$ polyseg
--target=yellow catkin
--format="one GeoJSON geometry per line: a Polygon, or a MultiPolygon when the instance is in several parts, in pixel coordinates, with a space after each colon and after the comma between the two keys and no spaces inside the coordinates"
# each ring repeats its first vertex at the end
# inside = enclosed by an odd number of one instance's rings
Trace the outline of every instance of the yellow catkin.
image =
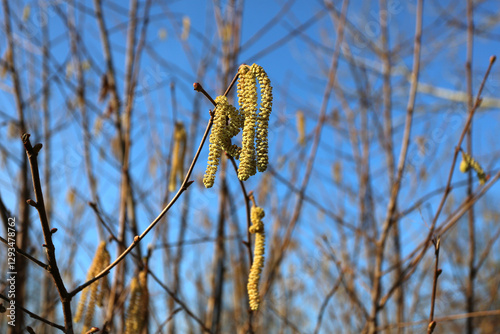
{"type": "Polygon", "coordinates": [[[27,3],[23,9],[22,21],[23,20],[25,22],[29,19],[31,12],[31,6],[28,4],[27,3]]]}
{"type": "Polygon", "coordinates": [[[209,139],[209,155],[207,164],[207,168],[204,177],[203,182],[206,188],[211,188],[214,183],[217,170],[220,160],[222,149],[221,143],[225,141],[227,136],[225,129],[226,125],[226,120],[228,109],[223,103],[219,104],[222,100],[220,96],[216,98],[217,107],[215,109],[215,113],[214,120],[211,132],[209,139]]]}
{"type": "Polygon", "coordinates": [[[257,167],[259,172],[263,172],[267,169],[268,161],[268,132],[269,120],[272,109],[272,103],[273,99],[271,82],[267,74],[263,68],[256,64],[252,64],[251,70],[258,80],[260,88],[261,98],[259,113],[257,118],[256,143],[257,167]]]}
{"type": "Polygon", "coordinates": [[[190,27],[191,23],[190,19],[188,16],[184,16],[182,20],[182,32],[181,39],[184,41],[188,39],[190,31],[190,27]]]}
{"type": "Polygon", "coordinates": [[[12,65],[12,53],[10,48],[7,48],[3,56],[2,61],[3,59],[3,64],[1,65],[0,72],[0,78],[4,78],[12,65]]]}
{"type": "Polygon", "coordinates": [[[126,315],[125,334],[130,334],[138,332],[138,322],[137,316],[140,305],[141,291],[141,287],[137,278],[138,277],[133,277],[130,284],[131,297],[130,297],[128,309],[126,315]]]}
{"type": "MultiPolygon", "coordinates": [[[[104,299],[106,295],[108,295],[110,290],[109,287],[107,276],[105,276],[99,280],[100,287],[99,290],[99,294],[97,300],[97,305],[101,308],[104,304],[104,299]]],[[[96,274],[96,275],[110,264],[111,258],[109,253],[105,247],[103,253],[101,256],[99,272],[94,273],[96,274]]]]}
{"type": "Polygon", "coordinates": [[[230,41],[232,34],[232,27],[230,23],[227,23],[223,25],[223,26],[220,30],[220,36],[221,40],[225,43],[230,41]]]}
{"type": "Polygon", "coordinates": [[[247,287],[250,308],[253,310],[258,310],[260,303],[260,299],[258,287],[260,277],[264,263],[265,240],[264,227],[262,219],[265,215],[265,213],[263,209],[259,207],[253,206],[251,210],[251,219],[252,225],[249,229],[250,233],[256,234],[255,239],[254,258],[249,275],[247,287]]]}
{"type": "Polygon", "coordinates": [[[177,184],[177,180],[181,181],[183,177],[184,171],[184,161],[186,146],[187,135],[183,122],[179,122],[175,124],[174,137],[174,145],[172,155],[172,163],[170,172],[169,183],[169,191],[174,191],[177,184]]]}
{"type": "Polygon", "coordinates": [[[340,183],[342,178],[342,166],[341,162],[335,162],[333,166],[332,172],[334,181],[337,183],[340,183]]]}
{"type": "Polygon", "coordinates": [[[298,137],[298,143],[303,146],[305,143],[305,118],[303,112],[299,110],[296,114],[297,131],[298,137]]]}
{"type": "Polygon", "coordinates": [[[147,316],[148,301],[147,278],[147,271],[141,271],[138,276],[139,277],[135,277],[131,280],[130,287],[131,295],[127,312],[125,334],[140,333],[142,329],[145,325],[147,316]]]}
{"type": "Polygon", "coordinates": [[[224,151],[230,155],[238,159],[241,152],[241,148],[234,144],[231,144],[231,138],[237,135],[240,131],[244,121],[243,117],[235,107],[228,102],[227,97],[223,96],[219,96],[216,100],[220,108],[224,109],[224,113],[227,115],[228,119],[223,130],[220,143],[224,151]]]}
{"type": "Polygon", "coordinates": [[[240,155],[240,163],[238,171],[238,176],[240,180],[244,181],[256,173],[255,130],[257,118],[257,92],[256,79],[254,74],[247,66],[241,66],[239,70],[240,75],[239,77],[240,81],[238,87],[238,93],[239,101],[244,117],[244,122],[242,138],[242,151],[240,155]]]}
{"type": "MultiPolygon", "coordinates": [[[[81,333],[86,333],[91,326],[96,306],[101,306],[103,303],[103,297],[106,291],[103,287],[107,287],[106,276],[99,281],[93,283],[88,287],[82,291],[76,313],[75,312],[74,322],[80,322],[83,317],[84,319],[84,325],[81,333]]],[[[95,255],[87,274],[87,280],[91,279],[101,272],[104,268],[108,266],[110,262],[110,256],[106,248],[106,242],[102,240],[97,249],[95,255]]]]}
{"type": "Polygon", "coordinates": [[[480,165],[472,156],[467,153],[463,151],[462,152],[462,160],[459,167],[461,172],[465,173],[470,170],[471,167],[476,173],[480,183],[482,185],[487,181],[487,177],[484,171],[480,165]]]}

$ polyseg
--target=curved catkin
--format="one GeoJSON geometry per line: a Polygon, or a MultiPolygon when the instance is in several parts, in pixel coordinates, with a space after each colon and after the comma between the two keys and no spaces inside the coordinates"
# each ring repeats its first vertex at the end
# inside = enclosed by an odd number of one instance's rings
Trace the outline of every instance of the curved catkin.
{"type": "Polygon", "coordinates": [[[237,135],[241,130],[244,124],[244,116],[240,114],[239,110],[234,107],[233,105],[229,105],[228,114],[228,115],[230,122],[227,128],[227,133],[230,138],[231,138],[237,135]]]}
{"type": "Polygon", "coordinates": [[[252,225],[249,229],[249,232],[256,234],[255,239],[254,258],[249,275],[247,287],[250,308],[253,310],[258,310],[260,303],[260,299],[258,286],[262,269],[264,265],[265,237],[262,219],[265,215],[264,210],[259,207],[253,206],[251,210],[251,219],[252,225]]]}
{"type": "Polygon", "coordinates": [[[272,103],[273,99],[271,82],[267,74],[263,68],[257,64],[253,64],[251,68],[252,71],[258,80],[261,94],[261,100],[259,114],[257,119],[256,142],[257,167],[259,172],[263,172],[267,169],[268,161],[268,132],[269,120],[272,109],[272,103]]]}
{"type": "MultiPolygon", "coordinates": [[[[99,281],[93,283],[85,289],[82,292],[76,313],[75,312],[74,322],[80,322],[83,317],[84,319],[84,325],[82,331],[84,334],[91,326],[96,306],[101,306],[103,302],[103,297],[105,293],[105,288],[107,285],[106,276],[99,281]]],[[[110,264],[110,255],[106,248],[106,242],[102,241],[99,245],[87,274],[87,280],[91,279],[97,275],[110,264]]]]}
{"type": "Polygon", "coordinates": [[[255,150],[255,127],[257,119],[257,94],[256,79],[252,71],[248,70],[243,66],[240,69],[240,77],[243,77],[241,88],[241,95],[239,92],[239,103],[242,108],[242,112],[244,116],[244,122],[242,140],[242,151],[240,155],[240,164],[238,170],[238,176],[240,180],[244,181],[256,173],[255,150]]]}
{"type": "Polygon", "coordinates": [[[211,132],[209,139],[210,144],[209,147],[209,155],[208,159],[206,172],[204,176],[203,182],[206,188],[211,188],[214,183],[217,170],[220,160],[222,149],[222,144],[227,136],[225,132],[225,125],[227,113],[227,105],[224,105],[223,100],[219,96],[216,100],[217,106],[215,109],[215,113],[214,120],[211,132]],[[219,106],[219,101],[221,103],[219,106]]]}
{"type": "Polygon", "coordinates": [[[478,178],[481,185],[485,183],[487,181],[487,177],[484,171],[478,162],[469,154],[463,151],[462,152],[462,160],[459,167],[461,172],[464,173],[468,171],[471,167],[476,173],[478,178]]]}

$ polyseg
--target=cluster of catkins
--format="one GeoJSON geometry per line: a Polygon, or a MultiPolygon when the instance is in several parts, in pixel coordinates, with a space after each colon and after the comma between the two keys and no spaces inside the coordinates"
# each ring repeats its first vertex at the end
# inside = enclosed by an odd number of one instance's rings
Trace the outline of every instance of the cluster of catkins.
{"type": "Polygon", "coordinates": [[[249,232],[255,234],[254,259],[250,271],[247,285],[247,289],[249,297],[249,303],[251,310],[258,310],[260,304],[260,300],[258,286],[263,266],[264,266],[264,260],[265,240],[264,227],[262,219],[265,215],[264,211],[261,207],[253,206],[251,209],[251,219],[252,225],[249,229],[249,232]]]}
{"type": "Polygon", "coordinates": [[[214,121],[210,138],[209,155],[206,172],[203,181],[206,188],[213,186],[222,151],[224,151],[235,158],[240,160],[238,171],[238,178],[243,181],[247,180],[250,176],[255,175],[256,171],[262,172],[266,170],[268,162],[268,127],[272,106],[272,87],[269,79],[263,68],[256,64],[251,66],[245,65],[240,66],[237,91],[239,110],[230,104],[225,96],[218,96],[215,101],[217,105],[215,111],[214,121]],[[242,128],[242,148],[231,143],[231,138],[237,135],[242,128]],[[259,84],[261,96],[260,109],[258,105],[257,80],[259,84]]]}

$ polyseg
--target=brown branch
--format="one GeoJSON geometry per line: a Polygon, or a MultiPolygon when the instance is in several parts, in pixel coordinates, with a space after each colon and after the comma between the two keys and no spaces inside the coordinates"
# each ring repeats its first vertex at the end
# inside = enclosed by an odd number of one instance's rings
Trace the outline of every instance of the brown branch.
{"type": "MultiPolygon", "coordinates": [[[[500,170],[494,177],[490,179],[488,183],[477,191],[470,201],[465,201],[440,227],[435,229],[431,228],[436,234],[442,236],[457,223],[460,218],[466,213],[470,206],[479,200],[500,178],[500,170]]],[[[398,284],[407,280],[413,273],[416,269],[418,264],[424,256],[428,246],[428,240],[424,240],[407,258],[413,258],[417,252],[421,251],[406,267],[403,271],[403,275],[396,284],[392,286],[381,300],[379,307],[382,308],[389,299],[398,284]]]]}
{"type": "Polygon", "coordinates": [[[381,235],[377,243],[375,260],[374,277],[374,281],[371,293],[371,312],[368,327],[370,333],[376,333],[377,323],[377,316],[380,309],[379,302],[382,289],[382,266],[384,259],[384,253],[386,241],[392,226],[395,222],[395,215],[398,197],[406,162],[415,105],[420,67],[420,56],[422,33],[423,9],[423,0],[419,0],[417,4],[416,23],[414,41],[413,66],[412,70],[410,92],[408,100],[405,121],[405,125],[397,169],[397,174],[391,189],[391,194],[387,208],[386,218],[383,224],[381,235]]]}
{"type": "MultiPolygon", "coordinates": [[[[16,246],[15,247],[16,252],[20,254],[29,260],[30,260],[42,268],[48,271],[49,269],[49,265],[46,264],[35,258],[26,252],[16,246]]],[[[0,241],[6,245],[9,246],[9,244],[7,240],[2,237],[0,237],[0,241]]]]}
{"type": "MultiPolygon", "coordinates": [[[[485,311],[479,311],[471,313],[458,314],[440,317],[441,318],[434,318],[435,322],[442,322],[451,321],[470,318],[483,317],[492,316],[496,316],[500,315],[500,310],[489,310],[485,311]]],[[[400,323],[392,324],[385,326],[377,328],[377,331],[385,331],[396,328],[403,328],[416,326],[424,324],[428,322],[428,319],[424,319],[419,321],[414,322],[400,323]]]]}
{"type": "Polygon", "coordinates": [[[431,307],[428,327],[427,332],[428,334],[432,334],[436,326],[436,321],[434,321],[434,316],[435,304],[437,288],[437,282],[440,275],[442,271],[439,267],[439,263],[440,241],[440,237],[433,241],[435,248],[435,266],[434,271],[433,284],[431,302],[431,307]]]}
{"type": "MultiPolygon", "coordinates": [[[[249,231],[250,225],[251,227],[250,210],[250,205],[249,203],[251,199],[251,195],[247,192],[245,187],[244,182],[238,179],[240,184],[241,189],[244,197],[246,214],[247,226],[246,233],[247,231],[247,241],[243,242],[243,243],[246,247],[248,251],[249,263],[250,269],[253,262],[253,256],[251,246],[251,234],[249,231]]],[[[236,173],[237,175],[238,169],[234,158],[228,154],[226,154],[226,155],[231,162],[236,173]]]]}
{"type": "Polygon", "coordinates": [[[179,305],[186,313],[198,323],[203,330],[204,332],[211,333],[210,329],[206,327],[202,320],[197,317],[182,300],[179,299],[174,292],[169,289],[151,270],[147,268],[148,274],[167,292],[179,305]]]}
{"type": "MultiPolygon", "coordinates": [[[[111,269],[115,267],[118,263],[122,261],[125,256],[148,234],[168,211],[182,194],[194,181],[189,180],[202,149],[210,131],[213,121],[214,115],[216,108],[211,113],[210,119],[207,125],[202,139],[189,168],[183,181],[178,191],[172,199],[155,219],[150,224],[141,235],[135,236],[134,240],[124,252],[119,255],[115,261],[114,261],[93,278],[82,284],[68,294],[72,297],[82,290],[97,280],[107,275],[111,269]]],[[[238,75],[237,73],[231,84],[226,91],[225,95],[227,95],[236,81],[238,75]]],[[[198,91],[204,90],[200,83],[196,83],[192,86],[198,91]]]]}
{"type": "MultiPolygon", "coordinates": [[[[475,230],[474,207],[472,204],[468,212],[468,227],[469,231],[468,236],[469,250],[468,273],[468,277],[465,289],[466,303],[466,310],[468,314],[474,311],[474,282],[476,274],[475,267],[476,246],[475,245],[475,230]]],[[[466,73],[467,92],[468,102],[468,110],[471,110],[473,105],[472,68],[473,36],[473,31],[474,27],[473,20],[473,5],[472,0],[467,0],[467,30],[466,73]]],[[[473,194],[473,172],[471,168],[467,174],[467,179],[468,183],[467,188],[467,200],[470,200],[473,194]]],[[[472,156],[472,119],[467,134],[466,142],[467,148],[467,153],[472,156]]],[[[473,325],[472,318],[468,318],[466,322],[466,334],[473,334],[473,325]]]]}
{"type": "Polygon", "coordinates": [[[281,264],[284,258],[286,251],[290,245],[293,231],[299,219],[302,207],[304,201],[305,193],[311,174],[313,165],[319,145],[323,125],[326,119],[326,112],[331,95],[332,90],[336,79],[338,64],[343,38],[344,29],[349,0],[344,0],[342,4],[342,10],[340,19],[337,30],[337,38],[335,46],[335,51],[332,56],[331,61],[331,65],[328,74],[328,79],[323,96],[321,109],[318,117],[318,121],[314,130],[315,135],[308,159],[304,176],[302,181],[298,198],[291,220],[286,230],[284,238],[280,248],[280,251],[275,260],[270,264],[266,284],[263,288],[264,297],[270,290],[278,268],[281,264]]]}
{"type": "MultiPolygon", "coordinates": [[[[51,326],[60,330],[66,333],[65,328],[65,327],[52,322],[32,312],[21,306],[15,306],[20,309],[27,314],[32,318],[40,321],[51,326]]],[[[0,293],[0,298],[6,301],[6,302],[10,302],[10,299],[0,293]]]]}
{"type": "Polygon", "coordinates": [[[46,255],[48,260],[49,271],[52,276],[60,297],[62,303],[63,309],[65,328],[65,333],[69,334],[73,333],[71,304],[72,295],[68,294],[60,273],[57,263],[54,245],[52,241],[52,233],[46,212],[41,184],[39,175],[39,171],[37,158],[39,150],[42,148],[42,144],[37,144],[33,148],[29,139],[30,135],[26,133],[21,137],[30,163],[33,186],[36,200],[35,206],[39,214],[41,224],[45,242],[44,247],[46,251],[46,255]]]}

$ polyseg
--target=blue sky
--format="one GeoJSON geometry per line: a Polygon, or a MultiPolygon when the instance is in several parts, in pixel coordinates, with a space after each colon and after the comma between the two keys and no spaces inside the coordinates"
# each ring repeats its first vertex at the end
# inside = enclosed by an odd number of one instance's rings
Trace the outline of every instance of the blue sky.
{"type": "MultiPolygon", "coordinates": [[[[131,156],[133,177],[139,188],[137,196],[145,196],[146,202],[138,206],[139,229],[143,230],[160,210],[165,182],[164,165],[157,153],[166,154],[173,130],[170,83],[175,81],[179,120],[189,124],[196,92],[192,90],[199,62],[207,52],[207,41],[220,49],[211,1],[175,1],[153,5],[146,43],[163,60],[159,60],[146,50],[142,56],[133,121],[134,145],[131,156]],[[184,45],[181,39],[182,19],[189,17],[191,27],[189,36],[184,45]],[[157,170],[150,172],[153,159],[157,170]],[[159,38],[164,30],[167,38],[159,38]]],[[[237,63],[258,63],[265,68],[274,86],[274,107],[270,130],[271,166],[276,169],[285,161],[279,172],[286,178],[292,178],[297,164],[297,184],[301,183],[311,145],[298,146],[295,120],[296,110],[303,110],[306,117],[306,133],[311,134],[317,121],[336,34],[328,13],[320,1],[295,1],[284,19],[268,29],[251,46],[247,42],[279,12],[285,1],[246,1],[241,37],[243,48],[237,63]],[[320,17],[296,36],[287,40],[283,38],[315,16],[320,17]],[[263,55],[261,51],[283,39],[284,44],[263,55]]],[[[96,244],[95,218],[88,208],[77,221],[71,221],[76,209],[64,201],[68,190],[77,187],[80,206],[90,199],[81,150],[82,133],[78,111],[66,109],[72,93],[63,79],[71,57],[66,30],[59,14],[49,7],[48,14],[53,60],[50,68],[62,77],[52,83],[51,107],[54,127],[69,122],[58,131],[53,140],[53,188],[56,212],[52,225],[77,233],[56,239],[56,247],[63,249],[65,243],[76,238],[84,242],[77,254],[74,278],[82,280],[96,244]]],[[[426,166],[427,180],[408,173],[409,187],[402,190],[401,210],[431,190],[443,186],[450,166],[453,150],[465,120],[465,105],[418,93],[409,159],[418,171],[426,166]],[[425,139],[426,153],[418,152],[417,136],[425,139]]],[[[464,21],[465,9],[463,3],[430,1],[425,3],[421,83],[458,91],[465,91],[465,30],[453,26],[464,21]]],[[[323,131],[314,169],[307,194],[313,197],[324,207],[337,213],[344,211],[346,221],[355,222],[358,218],[356,196],[357,181],[352,160],[352,149],[344,133],[328,125],[323,131]],[[335,161],[343,161],[343,178],[355,193],[350,195],[332,182],[331,169],[335,161]]],[[[369,65],[367,71],[374,99],[381,86],[381,61],[364,45],[363,38],[377,43],[379,36],[378,1],[352,1],[348,13],[348,20],[358,27],[364,36],[359,40],[350,33],[346,37],[353,57],[369,65]]],[[[95,100],[104,66],[98,28],[93,17],[82,13],[92,6],[81,1],[76,23],[92,68],[85,73],[92,106],[89,110],[92,125],[107,106],[95,100]]],[[[0,133],[3,150],[8,152],[6,168],[0,170],[0,193],[9,208],[16,212],[16,160],[22,153],[20,141],[6,139],[9,122],[17,118],[13,97],[3,88],[0,92],[0,133]]],[[[305,204],[295,235],[302,250],[293,252],[286,264],[301,267],[304,256],[318,260],[316,241],[322,235],[327,235],[334,242],[340,242],[341,237],[333,224],[312,205],[305,204]]],[[[111,222],[117,218],[119,170],[111,154],[105,159],[99,159],[100,150],[109,148],[114,129],[105,119],[102,134],[95,137],[93,152],[101,199],[111,222]]],[[[205,146],[193,176],[197,181],[190,190],[192,207],[186,239],[215,234],[212,230],[203,227],[203,216],[214,222],[217,215],[217,187],[206,191],[199,180],[204,171],[208,151],[205,146]]],[[[498,124],[498,109],[479,111],[474,124],[474,156],[490,171],[498,169],[498,151],[496,131],[498,124]]],[[[394,95],[395,155],[399,154],[402,125],[409,85],[401,71],[411,70],[412,50],[406,46],[394,62],[399,71],[393,75],[394,95]]],[[[412,44],[415,22],[415,1],[389,1],[390,45],[412,44]]],[[[128,20],[126,6],[117,1],[104,1],[104,11],[111,13],[106,19],[110,34],[118,76],[123,79],[126,27],[120,24],[128,20]]],[[[473,84],[475,93],[488,65],[488,58],[500,50],[500,29],[492,23],[489,34],[474,39],[473,84]]],[[[374,143],[370,161],[374,186],[376,218],[383,219],[387,202],[387,177],[383,152],[373,136],[374,143]]],[[[405,254],[421,239],[414,237],[424,232],[438,204],[439,195],[431,199],[420,214],[417,210],[402,221],[405,254]]],[[[26,24],[32,33],[18,32],[25,49],[17,49],[16,63],[22,68],[28,66],[33,56],[37,59],[33,71],[40,72],[39,45],[41,35],[34,11],[26,24]]],[[[269,212],[270,227],[279,215],[270,209],[276,204],[291,210],[295,200],[285,185],[274,180],[273,193],[263,205],[269,212]]],[[[221,67],[215,55],[201,83],[213,97],[222,93],[218,73],[221,67]]],[[[186,268],[198,261],[211,262],[213,244],[201,244],[187,252],[186,268]]],[[[353,93],[356,86],[345,56],[341,56],[337,79],[347,92],[353,93]]],[[[27,107],[32,142],[40,141],[40,113],[37,104],[27,107]]],[[[498,96],[500,76],[498,66],[493,69],[484,93],[485,98],[498,96]]],[[[478,5],[476,17],[484,19],[477,23],[478,28],[488,24],[487,17],[498,10],[494,1],[478,5]]],[[[176,240],[180,209],[177,205],[168,215],[170,241],[176,240]]],[[[230,189],[235,195],[235,204],[242,208],[243,202],[233,170],[229,170],[230,189]]],[[[208,116],[209,101],[201,97],[201,123],[198,128],[197,142],[208,116]]],[[[341,122],[346,122],[341,105],[334,92],[328,106],[328,114],[340,108],[341,122]]],[[[259,174],[247,182],[247,188],[258,190],[263,176],[259,174]]],[[[26,97],[31,92],[29,77],[24,70],[23,81],[26,97]]],[[[12,4],[12,11],[19,17],[26,2],[12,4]]],[[[457,200],[464,198],[465,187],[453,194],[457,200]]],[[[465,180],[465,176],[456,170],[454,181],[465,180]]],[[[359,110],[359,102],[352,97],[350,107],[359,110]]],[[[239,210],[238,223],[244,227],[243,211],[239,210]]],[[[498,187],[494,187],[488,196],[498,197],[498,187]]],[[[143,242],[145,246],[153,241],[153,232],[143,242]]],[[[161,273],[161,255],[158,254],[157,272],[161,273]]],[[[6,44],[3,34],[0,38],[2,54],[6,44]]],[[[314,282],[301,276],[300,280],[308,286],[314,282]]],[[[195,291],[183,289],[188,299],[195,291]]],[[[32,85],[40,88],[39,75],[32,85]]],[[[124,86],[119,79],[119,91],[123,93],[124,86]]],[[[192,284],[192,273],[184,272],[192,284]]],[[[373,127],[374,119],[371,114],[369,122],[373,127]]],[[[140,2],[140,16],[145,2],[140,2]]],[[[33,211],[34,227],[38,223],[33,211]]],[[[76,82],[71,75],[65,79],[76,82]]],[[[378,104],[373,110],[382,110],[378,104]]]]}

